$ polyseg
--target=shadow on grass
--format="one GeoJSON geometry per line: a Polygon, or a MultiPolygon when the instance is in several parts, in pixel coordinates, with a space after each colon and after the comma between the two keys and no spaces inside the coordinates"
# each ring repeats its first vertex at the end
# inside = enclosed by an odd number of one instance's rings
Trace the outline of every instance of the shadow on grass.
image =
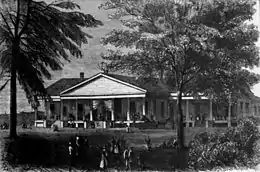
{"type": "MultiPolygon", "coordinates": [[[[37,168],[42,168],[46,167],[46,169],[51,168],[53,172],[57,168],[67,168],[69,163],[68,148],[68,143],[70,139],[74,139],[75,136],[68,135],[64,136],[64,135],[57,134],[55,135],[42,136],[38,135],[20,135],[17,139],[12,141],[6,138],[4,140],[4,153],[3,160],[12,166],[27,166],[37,168]]],[[[151,152],[147,152],[142,150],[135,149],[132,170],[136,170],[139,169],[136,157],[142,153],[144,161],[145,170],[170,170],[172,171],[177,162],[180,158],[180,156],[176,150],[172,149],[154,148],[151,152]]],[[[103,134],[98,133],[88,136],[88,138],[90,141],[91,147],[89,148],[83,146],[80,151],[79,157],[73,156],[73,167],[79,169],[90,170],[94,170],[99,168],[100,155],[100,150],[98,146],[104,145],[110,140],[111,136],[103,134]]],[[[121,157],[119,164],[113,163],[113,158],[112,154],[109,154],[109,168],[124,169],[123,157],[121,157]]]]}

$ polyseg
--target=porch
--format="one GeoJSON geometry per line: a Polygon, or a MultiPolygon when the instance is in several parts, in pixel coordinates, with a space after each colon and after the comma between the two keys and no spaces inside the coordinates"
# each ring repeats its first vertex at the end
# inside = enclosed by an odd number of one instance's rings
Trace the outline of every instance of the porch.
{"type": "MultiPolygon", "coordinates": [[[[202,96],[199,98],[190,97],[186,96],[187,97],[183,97],[183,102],[182,107],[184,118],[184,123],[183,121],[185,127],[204,127],[209,128],[207,127],[221,126],[225,126],[229,127],[230,126],[234,123],[241,117],[242,117],[239,112],[238,104],[236,103],[230,104],[232,103],[220,104],[214,103],[212,99],[207,97],[202,96]]],[[[176,96],[172,96],[171,99],[170,104],[171,110],[173,106],[173,110],[174,112],[177,116],[177,111],[175,110],[174,109],[177,109],[176,104],[176,96]]]]}
{"type": "Polygon", "coordinates": [[[101,97],[96,97],[82,98],[78,96],[76,97],[61,97],[57,99],[53,99],[53,102],[46,102],[46,108],[47,120],[57,121],[56,124],[60,127],[68,127],[72,125],[76,128],[82,127],[85,128],[110,128],[116,125],[125,124],[129,126],[132,123],[143,123],[146,119],[151,120],[160,119],[160,117],[166,115],[168,111],[167,99],[160,99],[152,97],[147,97],[144,93],[144,95],[127,95],[120,97],[113,97],[109,98],[109,96],[101,97]],[[157,106],[157,109],[153,108],[157,106]],[[165,113],[162,116],[161,113],[165,113]]]}

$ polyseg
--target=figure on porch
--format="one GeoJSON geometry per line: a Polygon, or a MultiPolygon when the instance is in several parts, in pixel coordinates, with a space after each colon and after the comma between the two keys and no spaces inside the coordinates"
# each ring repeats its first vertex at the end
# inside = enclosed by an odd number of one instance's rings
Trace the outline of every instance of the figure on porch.
{"type": "Polygon", "coordinates": [[[75,116],[71,113],[70,113],[68,118],[69,120],[69,127],[74,128],[75,128],[75,116]]]}

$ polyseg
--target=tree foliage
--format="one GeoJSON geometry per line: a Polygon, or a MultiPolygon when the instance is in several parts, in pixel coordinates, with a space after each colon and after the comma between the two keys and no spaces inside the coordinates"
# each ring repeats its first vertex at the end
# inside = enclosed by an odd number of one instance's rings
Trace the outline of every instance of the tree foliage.
{"type": "Polygon", "coordinates": [[[159,78],[174,89],[178,91],[178,101],[179,127],[182,127],[182,112],[181,107],[182,95],[189,94],[196,96],[199,92],[205,95],[212,95],[216,98],[223,98],[227,99],[231,95],[249,95],[251,86],[259,81],[259,76],[246,70],[245,68],[252,68],[259,65],[259,54],[258,49],[255,44],[258,38],[258,32],[255,25],[246,23],[246,21],[251,20],[255,10],[254,8],[255,2],[246,0],[232,0],[228,1],[222,0],[188,0],[184,1],[170,0],[109,0],[100,7],[106,10],[114,9],[114,13],[109,17],[112,19],[119,19],[124,27],[120,29],[115,29],[103,38],[102,43],[105,45],[113,45],[112,49],[102,56],[107,62],[107,65],[110,71],[121,71],[131,73],[143,77],[152,77],[159,78]],[[121,47],[131,49],[130,51],[122,51],[121,47]]]}
{"type": "MultiPolygon", "coordinates": [[[[70,61],[68,52],[75,57],[82,57],[82,53],[80,49],[80,45],[87,43],[87,38],[91,38],[92,36],[82,31],[82,27],[95,27],[102,24],[102,23],[89,14],[85,14],[80,11],[80,6],[71,1],[55,1],[51,3],[46,3],[45,1],[29,0],[1,0],[0,22],[0,39],[1,49],[0,64],[3,71],[11,74],[11,101],[10,108],[11,118],[13,114],[16,119],[16,80],[17,78],[25,93],[30,103],[35,100],[35,95],[37,95],[37,99],[41,98],[45,99],[48,95],[44,86],[44,79],[50,79],[51,75],[50,70],[58,70],[62,69],[62,60],[70,61]]],[[[12,123],[15,125],[16,121],[12,123]]]]}

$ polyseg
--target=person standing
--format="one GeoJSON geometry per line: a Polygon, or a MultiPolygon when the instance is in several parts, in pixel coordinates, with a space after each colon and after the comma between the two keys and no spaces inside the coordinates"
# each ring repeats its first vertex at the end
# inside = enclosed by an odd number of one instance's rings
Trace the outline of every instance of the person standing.
{"type": "Polygon", "coordinates": [[[107,156],[108,156],[106,150],[106,149],[104,146],[101,153],[100,165],[100,169],[103,171],[104,169],[105,171],[108,165],[107,156]]]}
{"type": "Polygon", "coordinates": [[[128,152],[129,168],[131,171],[131,165],[133,161],[133,147],[130,147],[129,151],[128,152]]]}
{"type": "Polygon", "coordinates": [[[128,169],[129,165],[129,154],[128,150],[129,152],[128,148],[126,148],[123,153],[123,157],[125,166],[125,169],[128,170],[129,168],[128,169]]]}
{"type": "Polygon", "coordinates": [[[79,141],[79,136],[76,136],[76,145],[75,143],[76,147],[76,154],[77,158],[79,155],[80,143],[79,144],[80,139],[79,141]]]}
{"type": "Polygon", "coordinates": [[[114,151],[113,149],[114,153],[114,158],[113,158],[116,164],[119,165],[120,163],[120,155],[119,144],[117,140],[114,145],[114,151]]]}
{"type": "Polygon", "coordinates": [[[144,169],[144,160],[143,153],[139,153],[141,154],[137,157],[137,161],[139,168],[139,170],[143,171],[144,169]]]}
{"type": "Polygon", "coordinates": [[[69,158],[69,171],[71,171],[71,168],[73,164],[73,148],[71,142],[69,142],[68,150],[69,158]]]}

